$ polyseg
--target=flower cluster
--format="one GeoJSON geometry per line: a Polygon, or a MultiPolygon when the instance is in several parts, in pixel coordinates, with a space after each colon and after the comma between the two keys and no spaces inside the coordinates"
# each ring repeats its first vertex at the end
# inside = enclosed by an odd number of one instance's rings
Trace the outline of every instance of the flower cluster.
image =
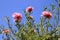
{"type": "Polygon", "coordinates": [[[47,11],[43,11],[42,14],[42,16],[47,18],[50,19],[52,17],[52,13],[47,11]]]}
{"type": "Polygon", "coordinates": [[[21,21],[22,17],[23,16],[19,13],[17,12],[13,12],[15,13],[11,16],[13,17],[15,22],[20,21],[21,21]]]}
{"type": "Polygon", "coordinates": [[[33,8],[34,7],[30,6],[26,8],[26,13],[28,13],[32,12],[33,8]]]}
{"type": "Polygon", "coordinates": [[[4,34],[8,34],[9,32],[9,30],[7,28],[5,31],[4,29],[2,33],[4,34]]]}

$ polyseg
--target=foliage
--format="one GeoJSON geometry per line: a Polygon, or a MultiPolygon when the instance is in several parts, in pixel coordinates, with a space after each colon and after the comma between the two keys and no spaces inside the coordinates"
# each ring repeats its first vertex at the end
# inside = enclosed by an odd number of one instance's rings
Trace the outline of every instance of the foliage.
{"type": "MultiPolygon", "coordinates": [[[[37,25],[34,20],[33,17],[31,17],[31,14],[34,13],[32,12],[33,9],[32,9],[32,6],[30,10],[29,7],[28,8],[29,10],[27,10],[27,12],[26,12],[26,10],[24,11],[25,16],[27,20],[25,23],[21,24],[21,19],[20,18],[22,18],[22,16],[21,17],[19,16],[19,19],[18,19],[18,15],[16,14],[15,16],[17,17],[14,18],[15,19],[17,18],[18,20],[14,21],[15,24],[13,25],[17,27],[17,30],[14,30],[12,28],[9,17],[4,18],[7,21],[8,28],[7,28],[10,31],[7,33],[7,31],[5,31],[5,33],[2,33],[4,30],[6,30],[2,24],[2,26],[0,26],[0,35],[1,33],[3,34],[3,36],[2,36],[3,40],[11,40],[12,39],[12,40],[15,40],[16,39],[16,40],[58,40],[58,38],[60,38],[60,24],[59,24],[59,21],[60,21],[60,12],[59,11],[60,10],[60,1],[59,2],[58,1],[55,1],[58,2],[58,7],[55,8],[55,5],[53,4],[51,5],[52,9],[51,9],[48,12],[46,12],[46,14],[44,14],[40,17],[40,22],[37,25]],[[54,10],[56,10],[56,13],[54,13],[54,10]],[[4,37],[4,35],[6,35],[6,38],[4,37]],[[47,13],[51,13],[51,15],[47,13]],[[27,13],[27,12],[29,12],[27,13]],[[19,30],[17,31],[17,30],[19,30]],[[51,21],[52,20],[52,21],[51,21]]],[[[47,11],[48,9],[47,7],[44,8],[44,11],[47,11]]]]}

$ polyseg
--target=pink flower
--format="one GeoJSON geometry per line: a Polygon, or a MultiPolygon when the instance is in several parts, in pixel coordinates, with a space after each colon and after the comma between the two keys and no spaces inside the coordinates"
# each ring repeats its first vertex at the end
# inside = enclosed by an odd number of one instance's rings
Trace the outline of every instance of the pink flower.
{"type": "Polygon", "coordinates": [[[30,6],[26,8],[26,13],[30,13],[33,9],[33,8],[34,7],[30,6]]]}
{"type": "Polygon", "coordinates": [[[11,16],[13,17],[15,22],[20,21],[22,19],[22,15],[20,13],[16,12],[13,12],[15,13],[11,16]]]}
{"type": "Polygon", "coordinates": [[[42,16],[48,18],[49,20],[52,16],[51,12],[45,11],[43,13],[42,11],[42,16]]]}
{"type": "Polygon", "coordinates": [[[33,16],[30,16],[30,19],[33,19],[33,16]]]}
{"type": "Polygon", "coordinates": [[[9,30],[7,29],[5,30],[1,33],[8,34],[9,30]]]}

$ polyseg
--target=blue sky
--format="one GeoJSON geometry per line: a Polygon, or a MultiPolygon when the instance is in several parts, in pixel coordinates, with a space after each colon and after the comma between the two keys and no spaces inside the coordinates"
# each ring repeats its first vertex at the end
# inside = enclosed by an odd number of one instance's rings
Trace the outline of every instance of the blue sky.
{"type": "Polygon", "coordinates": [[[6,24],[4,20],[3,20],[5,16],[9,16],[12,23],[13,23],[13,19],[12,16],[13,12],[20,12],[22,15],[22,22],[25,22],[26,20],[24,13],[25,8],[27,8],[29,6],[33,6],[34,7],[33,14],[31,14],[34,18],[36,23],[38,23],[40,19],[39,19],[41,14],[43,10],[43,7],[46,6],[47,6],[49,10],[51,6],[50,4],[54,4],[57,5],[57,3],[53,0],[0,0],[0,25],[3,24],[6,26],[6,24]]]}

